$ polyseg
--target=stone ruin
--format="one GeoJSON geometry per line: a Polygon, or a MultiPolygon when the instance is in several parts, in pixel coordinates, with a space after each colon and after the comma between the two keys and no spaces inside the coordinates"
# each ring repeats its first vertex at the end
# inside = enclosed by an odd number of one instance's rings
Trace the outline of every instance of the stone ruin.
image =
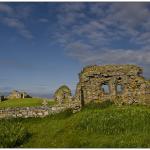
{"type": "Polygon", "coordinates": [[[117,104],[128,104],[139,103],[146,104],[150,103],[150,81],[144,79],[142,75],[143,69],[135,65],[108,65],[100,66],[94,65],[92,66],[88,66],[84,68],[83,69],[79,75],[79,82],[77,85],[76,91],[74,99],[80,102],[82,106],[90,102],[101,102],[109,100],[112,101],[117,104]]]}
{"type": "Polygon", "coordinates": [[[54,95],[54,98],[56,102],[56,106],[55,104],[56,107],[60,107],[68,109],[68,108],[73,110],[71,111],[74,113],[75,113],[81,110],[81,106],[80,102],[75,100],[74,97],[72,97],[71,91],[68,86],[64,85],[60,87],[56,90],[56,91],[54,95]]]}
{"type": "Polygon", "coordinates": [[[15,99],[13,98],[17,99],[30,98],[32,97],[25,92],[20,92],[16,90],[13,90],[10,94],[10,95],[5,98],[10,99],[15,99]]]}
{"type": "Polygon", "coordinates": [[[59,104],[63,104],[68,102],[69,100],[70,102],[71,96],[71,91],[68,86],[64,85],[63,85],[57,89],[54,95],[54,97],[55,101],[59,104]]]}
{"type": "MultiPolygon", "coordinates": [[[[71,108],[73,111],[73,113],[80,111],[82,106],[91,102],[96,102],[111,101],[118,105],[127,104],[132,104],[136,103],[141,104],[146,104],[146,105],[150,104],[150,80],[145,80],[142,75],[143,69],[135,65],[110,65],[100,66],[94,65],[92,66],[88,66],[84,68],[79,75],[79,81],[76,88],[76,92],[74,97],[71,96],[71,90],[65,85],[64,85],[57,89],[54,95],[54,99],[56,100],[57,104],[51,107],[47,106],[47,102],[46,99],[43,100],[42,107],[33,107],[0,109],[0,118],[15,118],[20,117],[24,118],[33,117],[43,117],[52,114],[58,113],[71,108]]],[[[25,96],[21,95],[23,92],[13,91],[10,96],[10,98],[24,98],[28,96],[25,92],[25,96]]]]}
{"type": "Polygon", "coordinates": [[[140,104],[150,104],[150,80],[147,80],[142,76],[143,70],[141,67],[134,65],[108,65],[100,66],[94,65],[92,66],[88,66],[84,68],[83,69],[79,75],[79,81],[76,88],[75,96],[71,98],[71,90],[66,86],[62,86],[55,92],[54,99],[60,104],[67,104],[67,103],[76,105],[81,107],[91,102],[96,102],[111,101],[118,105],[129,104],[137,103],[140,104]]]}

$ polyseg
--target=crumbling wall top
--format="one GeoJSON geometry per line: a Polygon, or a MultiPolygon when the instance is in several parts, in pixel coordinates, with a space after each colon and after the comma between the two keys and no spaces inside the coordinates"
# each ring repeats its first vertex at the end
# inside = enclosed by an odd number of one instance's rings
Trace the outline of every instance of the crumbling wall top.
{"type": "Polygon", "coordinates": [[[55,95],[56,95],[63,92],[70,93],[71,95],[71,91],[68,86],[64,85],[61,86],[56,90],[55,95]]]}
{"type": "Polygon", "coordinates": [[[80,79],[88,77],[95,75],[100,75],[100,74],[105,76],[109,76],[124,75],[131,75],[135,76],[139,75],[138,76],[143,73],[143,69],[142,68],[135,65],[131,65],[127,64],[128,65],[107,65],[99,66],[95,65],[91,66],[88,66],[84,68],[83,69],[79,75],[80,77],[80,79]]]}

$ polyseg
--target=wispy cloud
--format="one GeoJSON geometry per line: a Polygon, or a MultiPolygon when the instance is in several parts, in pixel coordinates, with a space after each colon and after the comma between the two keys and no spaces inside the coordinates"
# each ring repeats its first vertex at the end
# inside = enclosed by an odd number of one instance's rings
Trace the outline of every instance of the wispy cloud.
{"type": "Polygon", "coordinates": [[[13,9],[9,6],[7,4],[1,3],[0,4],[0,11],[1,13],[5,13],[9,14],[13,13],[13,9]]]}
{"type": "Polygon", "coordinates": [[[150,11],[148,7],[150,5],[147,3],[75,3],[68,3],[61,6],[60,9],[61,13],[58,14],[57,19],[59,26],[58,32],[54,34],[58,42],[62,44],[66,50],[67,55],[76,59],[85,64],[94,63],[104,64],[111,63],[136,63],[145,66],[150,65],[150,30],[147,25],[150,25],[149,17],[150,19],[150,11]],[[74,4],[79,7],[72,8],[74,4]]]}
{"type": "Polygon", "coordinates": [[[26,17],[30,14],[31,10],[31,8],[29,7],[22,7],[22,8],[21,10],[20,8],[18,12],[18,6],[16,9],[12,7],[5,3],[0,3],[0,12],[4,14],[4,16],[1,16],[0,19],[0,23],[2,23],[7,26],[17,30],[20,35],[28,39],[32,39],[34,37],[31,32],[31,30],[30,32],[22,19],[25,17],[26,17]]]}
{"type": "Polygon", "coordinates": [[[69,53],[67,54],[77,59],[85,64],[90,64],[94,63],[101,64],[108,64],[106,63],[115,64],[121,64],[126,63],[126,64],[130,63],[143,64],[150,64],[150,51],[144,50],[146,51],[138,51],[140,50],[135,51],[131,49],[132,50],[128,49],[128,50],[121,49],[115,50],[117,49],[98,51],[91,51],[79,50],[75,50],[75,49],[69,53]]]}

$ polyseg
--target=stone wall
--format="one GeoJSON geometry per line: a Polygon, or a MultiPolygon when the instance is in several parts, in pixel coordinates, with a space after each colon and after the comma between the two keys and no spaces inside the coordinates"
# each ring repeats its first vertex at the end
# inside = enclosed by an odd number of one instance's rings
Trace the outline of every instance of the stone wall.
{"type": "Polygon", "coordinates": [[[79,75],[79,82],[76,89],[75,99],[81,102],[82,106],[87,103],[88,103],[92,101],[97,102],[108,100],[114,101],[115,103],[120,104],[125,103],[129,104],[136,103],[141,103],[150,102],[150,86],[149,81],[145,80],[142,74],[143,69],[135,65],[109,65],[101,66],[93,65],[95,66],[90,66],[83,68],[83,69],[79,75]],[[102,87],[107,87],[107,91],[102,87]]]}
{"type": "Polygon", "coordinates": [[[6,99],[21,99],[26,98],[30,98],[32,97],[25,92],[20,92],[16,90],[14,90],[10,93],[11,94],[7,96],[6,99]]]}
{"type": "Polygon", "coordinates": [[[63,85],[59,87],[54,94],[54,96],[53,96],[56,102],[60,104],[68,103],[71,99],[72,97],[71,91],[68,86],[64,85],[63,85]]]}
{"type": "Polygon", "coordinates": [[[57,106],[49,107],[45,106],[41,106],[39,107],[26,107],[18,108],[20,107],[16,108],[6,108],[0,109],[0,116],[1,120],[3,118],[17,118],[21,117],[22,118],[37,117],[43,117],[47,116],[51,114],[54,114],[64,111],[70,107],[62,106],[57,106]]]}

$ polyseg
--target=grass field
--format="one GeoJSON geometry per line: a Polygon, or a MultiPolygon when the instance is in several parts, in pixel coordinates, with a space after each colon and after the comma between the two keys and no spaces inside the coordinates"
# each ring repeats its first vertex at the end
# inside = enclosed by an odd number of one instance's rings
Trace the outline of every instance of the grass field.
{"type": "Polygon", "coordinates": [[[79,113],[73,114],[69,111],[55,115],[44,118],[37,118],[19,119],[11,120],[11,125],[18,123],[22,124],[23,128],[28,130],[30,136],[18,147],[31,148],[44,148],[57,147],[76,148],[74,147],[81,148],[95,148],[97,147],[102,148],[106,147],[107,148],[113,148],[124,147],[129,148],[134,147],[139,148],[150,147],[150,108],[145,106],[124,106],[118,107],[114,105],[108,104],[101,104],[97,105],[91,104],[83,109],[79,113]]]}
{"type": "MultiPolygon", "coordinates": [[[[41,98],[25,98],[23,99],[11,99],[0,102],[0,108],[15,107],[25,107],[34,106],[38,106],[42,105],[43,99],[41,98]]],[[[48,105],[51,105],[55,103],[54,100],[49,100],[48,103],[48,105]]]]}

